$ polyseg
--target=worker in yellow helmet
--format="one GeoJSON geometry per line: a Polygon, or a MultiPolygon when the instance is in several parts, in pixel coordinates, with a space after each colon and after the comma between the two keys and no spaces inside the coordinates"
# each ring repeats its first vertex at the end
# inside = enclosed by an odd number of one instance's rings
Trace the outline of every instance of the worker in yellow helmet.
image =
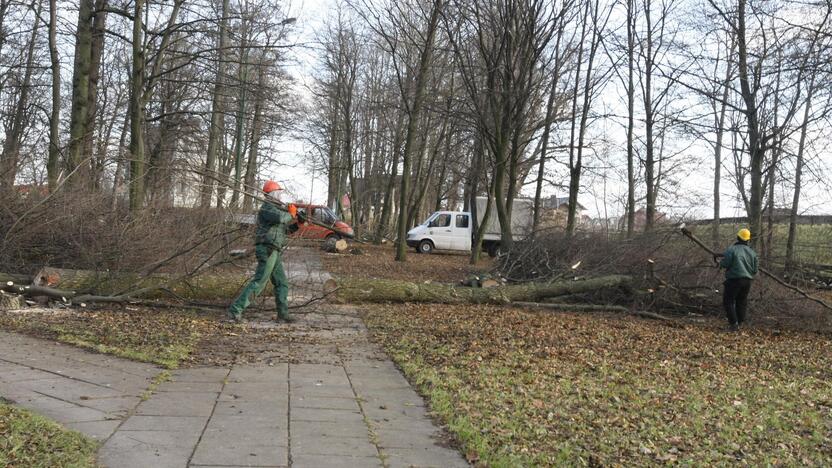
{"type": "Polygon", "coordinates": [[[756,253],[748,244],[751,238],[751,232],[744,228],[738,231],[736,242],[726,250],[719,261],[719,267],[726,269],[725,276],[723,302],[731,331],[737,331],[740,325],[745,322],[748,298],[752,282],[758,271],[758,257],[756,253]]]}

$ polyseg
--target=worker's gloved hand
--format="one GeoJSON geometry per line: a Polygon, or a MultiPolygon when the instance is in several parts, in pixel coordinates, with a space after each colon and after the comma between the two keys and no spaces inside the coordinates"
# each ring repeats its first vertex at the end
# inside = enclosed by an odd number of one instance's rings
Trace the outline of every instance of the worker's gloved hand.
{"type": "Polygon", "coordinates": [[[297,215],[297,223],[300,224],[305,224],[306,222],[306,217],[304,213],[302,212],[298,212],[297,215]]]}
{"type": "Polygon", "coordinates": [[[714,254],[713,256],[713,260],[716,265],[719,265],[720,259],[719,260],[720,255],[718,254],[714,254]]]}
{"type": "Polygon", "coordinates": [[[297,206],[293,204],[289,204],[287,210],[288,212],[293,218],[297,216],[297,206]]]}

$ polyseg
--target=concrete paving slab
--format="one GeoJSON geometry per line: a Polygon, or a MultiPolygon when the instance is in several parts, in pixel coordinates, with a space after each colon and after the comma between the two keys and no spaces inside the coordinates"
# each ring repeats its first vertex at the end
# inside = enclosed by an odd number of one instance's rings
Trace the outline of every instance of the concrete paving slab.
{"type": "Polygon", "coordinates": [[[180,381],[167,381],[158,386],[155,391],[160,392],[185,392],[189,393],[202,392],[218,393],[222,390],[223,384],[222,382],[202,382],[180,381]]]}
{"type": "Polygon", "coordinates": [[[295,407],[294,407],[292,407],[290,416],[293,423],[297,421],[326,422],[363,422],[364,418],[363,414],[357,410],[341,410],[295,407]]]}
{"type": "Polygon", "coordinates": [[[213,367],[209,368],[205,367],[200,368],[182,369],[176,370],[171,373],[170,381],[175,382],[207,382],[209,383],[222,382],[228,377],[229,369],[220,367],[220,368],[213,367]]]}
{"type": "Polygon", "coordinates": [[[385,456],[386,465],[391,468],[425,468],[429,467],[438,468],[460,468],[469,466],[465,459],[456,451],[451,449],[443,449],[435,446],[430,448],[418,449],[386,449],[382,451],[385,456]]]}
{"type": "Polygon", "coordinates": [[[43,415],[58,422],[64,423],[98,421],[110,419],[121,419],[116,416],[101,411],[52,398],[45,396],[28,400],[17,401],[15,402],[21,406],[43,415]]]}
{"type": "Polygon", "coordinates": [[[287,372],[288,364],[284,363],[271,366],[247,367],[237,367],[231,370],[228,376],[228,382],[245,382],[249,383],[260,382],[282,382],[287,381],[287,372]]]}
{"type": "Polygon", "coordinates": [[[106,444],[99,452],[97,458],[97,462],[104,467],[121,468],[183,468],[187,466],[188,459],[190,455],[190,449],[180,448],[176,449],[149,447],[141,447],[130,449],[115,449],[109,448],[106,444]]]}
{"type": "Polygon", "coordinates": [[[191,461],[192,465],[208,465],[257,466],[288,466],[288,448],[274,445],[265,446],[249,445],[243,445],[233,442],[227,442],[218,444],[211,444],[201,443],[191,461]]]}
{"type": "Polygon", "coordinates": [[[299,454],[292,457],[292,468],[341,468],[345,467],[356,468],[375,468],[384,466],[378,457],[367,457],[345,456],[299,454]]]}
{"type": "Polygon", "coordinates": [[[334,422],[332,421],[293,421],[291,427],[292,437],[301,439],[314,438],[319,438],[324,439],[332,437],[338,437],[368,439],[368,427],[363,421],[334,422]]]}
{"type": "Polygon", "coordinates": [[[247,401],[241,400],[229,401],[219,400],[214,410],[214,416],[225,416],[242,415],[246,416],[255,415],[267,417],[277,417],[286,416],[288,409],[288,401],[284,400],[278,402],[262,401],[247,401]]]}
{"type": "Polygon", "coordinates": [[[303,395],[292,394],[290,404],[294,407],[328,409],[353,410],[360,410],[357,402],[355,398],[347,398],[327,397],[319,396],[307,397],[303,395]]]}
{"type": "Polygon", "coordinates": [[[103,421],[98,421],[76,422],[64,424],[67,428],[78,431],[101,442],[110,437],[118,427],[121,422],[120,420],[105,420],[103,421]]]}
{"type": "Polygon", "coordinates": [[[67,385],[66,378],[62,377],[52,377],[54,378],[26,382],[25,385],[29,388],[38,392],[43,393],[56,398],[73,401],[76,400],[85,400],[97,398],[119,397],[124,395],[120,392],[109,387],[85,383],[87,382],[76,381],[71,385],[67,385]]]}
{"type": "Polygon", "coordinates": [[[212,412],[217,396],[216,394],[208,393],[189,393],[168,392],[164,393],[156,393],[148,400],[142,402],[136,409],[136,414],[141,415],[172,416],[209,416],[212,412]]]}
{"type": "Polygon", "coordinates": [[[352,457],[373,457],[378,455],[378,449],[369,440],[357,438],[331,437],[326,438],[314,437],[301,439],[293,435],[291,442],[291,449],[292,457],[307,455],[328,455],[352,457]]]}
{"type": "Polygon", "coordinates": [[[208,417],[158,416],[152,416],[134,415],[127,419],[120,428],[121,431],[154,431],[177,432],[201,432],[208,422],[208,417]]]}

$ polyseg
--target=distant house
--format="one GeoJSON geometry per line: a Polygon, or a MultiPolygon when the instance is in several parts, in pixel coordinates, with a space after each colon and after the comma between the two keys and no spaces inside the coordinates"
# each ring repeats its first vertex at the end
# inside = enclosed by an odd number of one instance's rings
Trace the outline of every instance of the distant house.
{"type": "MultiPolygon", "coordinates": [[[[569,203],[569,197],[563,197],[551,196],[542,200],[541,222],[541,226],[546,227],[566,227],[568,219],[569,203]]],[[[576,215],[579,225],[585,225],[591,221],[587,213],[587,209],[578,202],[576,209],[576,215]]]]}

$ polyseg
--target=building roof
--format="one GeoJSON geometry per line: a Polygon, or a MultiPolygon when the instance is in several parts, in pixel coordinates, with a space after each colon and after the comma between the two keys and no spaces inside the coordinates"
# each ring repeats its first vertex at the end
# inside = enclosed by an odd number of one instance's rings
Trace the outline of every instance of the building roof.
{"type": "MultiPolygon", "coordinates": [[[[558,197],[553,195],[543,200],[543,207],[546,209],[557,209],[564,205],[568,206],[569,201],[569,197],[558,197]]],[[[577,205],[578,210],[582,211],[587,209],[579,203],[577,205]]]]}

